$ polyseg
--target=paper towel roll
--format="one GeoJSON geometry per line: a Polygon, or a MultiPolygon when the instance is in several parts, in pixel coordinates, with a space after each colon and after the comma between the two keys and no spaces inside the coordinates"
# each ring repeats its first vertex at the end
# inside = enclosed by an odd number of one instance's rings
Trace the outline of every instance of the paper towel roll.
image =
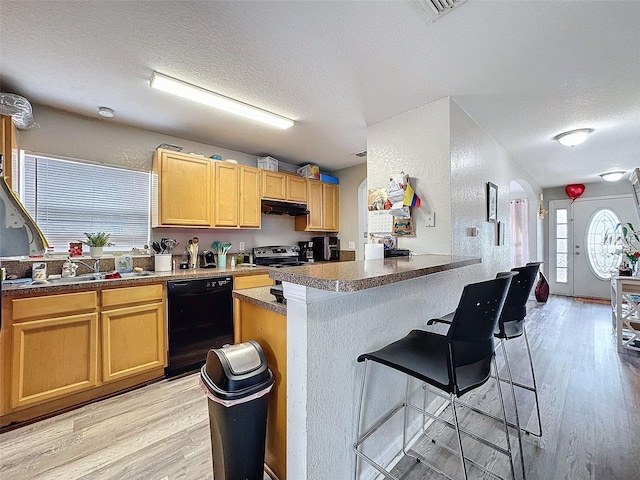
{"type": "Polygon", "coordinates": [[[379,259],[384,258],[384,248],[383,244],[365,244],[365,248],[364,255],[365,260],[375,259],[379,259]]]}

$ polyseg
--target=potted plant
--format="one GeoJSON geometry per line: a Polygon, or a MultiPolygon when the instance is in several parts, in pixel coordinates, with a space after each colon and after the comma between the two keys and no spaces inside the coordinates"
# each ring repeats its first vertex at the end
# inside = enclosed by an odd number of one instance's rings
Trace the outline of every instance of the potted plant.
{"type": "Polygon", "coordinates": [[[631,223],[618,223],[615,227],[612,234],[605,233],[604,243],[616,245],[617,249],[616,253],[621,256],[621,263],[618,269],[619,276],[630,276],[634,273],[638,274],[637,267],[640,256],[640,234],[631,223]]]}
{"type": "Polygon", "coordinates": [[[90,247],[90,256],[93,258],[100,258],[103,254],[103,248],[106,246],[113,246],[113,243],[109,242],[110,234],[103,232],[93,233],[89,233],[85,232],[86,240],[81,240],[82,243],[90,247]]]}

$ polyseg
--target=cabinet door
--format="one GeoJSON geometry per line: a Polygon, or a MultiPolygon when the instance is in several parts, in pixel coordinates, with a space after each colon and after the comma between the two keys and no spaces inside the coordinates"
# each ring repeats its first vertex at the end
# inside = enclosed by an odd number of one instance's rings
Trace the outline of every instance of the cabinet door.
{"type": "Polygon", "coordinates": [[[241,166],[239,172],[240,175],[238,195],[240,204],[239,207],[239,219],[238,226],[246,228],[261,228],[260,183],[260,170],[256,168],[241,166]]]}
{"type": "Polygon", "coordinates": [[[338,199],[339,193],[338,186],[332,184],[322,183],[323,195],[323,207],[322,211],[323,215],[323,228],[327,231],[339,231],[339,214],[338,199]]]}
{"type": "Polygon", "coordinates": [[[287,178],[285,174],[271,171],[263,170],[262,173],[262,197],[273,199],[286,200],[287,188],[287,178]]]}
{"type": "Polygon", "coordinates": [[[151,370],[166,366],[165,327],[163,302],[151,304],[142,305],[105,311],[101,313],[102,355],[102,364],[103,382],[115,381],[151,370]]]}
{"type": "Polygon", "coordinates": [[[215,167],[214,207],[214,226],[219,227],[238,227],[238,167],[233,164],[221,162],[216,162],[215,167]]]}
{"type": "Polygon", "coordinates": [[[307,217],[307,230],[323,230],[323,184],[319,182],[309,181],[308,186],[308,196],[307,207],[310,213],[307,217]]]}
{"type": "Polygon", "coordinates": [[[291,175],[287,175],[287,200],[294,202],[307,203],[307,179],[300,177],[291,175]]]}
{"type": "Polygon", "coordinates": [[[212,171],[211,160],[194,156],[161,150],[155,154],[159,156],[159,200],[159,224],[165,226],[203,226],[207,227],[212,225],[212,171]]]}
{"type": "Polygon", "coordinates": [[[13,325],[12,380],[12,393],[11,404],[13,408],[39,403],[91,388],[97,385],[98,330],[98,313],[88,313],[84,314],[18,323],[13,325]]]}

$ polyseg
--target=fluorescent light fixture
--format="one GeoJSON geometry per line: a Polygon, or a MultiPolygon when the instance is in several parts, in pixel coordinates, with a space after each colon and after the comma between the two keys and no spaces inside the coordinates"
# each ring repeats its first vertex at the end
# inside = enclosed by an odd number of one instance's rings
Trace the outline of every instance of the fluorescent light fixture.
{"type": "Polygon", "coordinates": [[[294,125],[294,121],[285,117],[266,111],[256,107],[233,99],[207,90],[159,73],[154,71],[151,76],[150,85],[151,87],[234,114],[270,125],[278,128],[285,129],[289,128],[294,125]]]}
{"type": "Polygon", "coordinates": [[[605,180],[611,182],[617,181],[621,179],[625,174],[627,172],[623,171],[614,171],[610,172],[607,172],[599,175],[605,180]]]}
{"type": "Polygon", "coordinates": [[[588,135],[592,133],[594,129],[588,128],[578,129],[558,134],[553,138],[556,140],[563,146],[572,147],[578,145],[582,143],[587,139],[588,135]]]}

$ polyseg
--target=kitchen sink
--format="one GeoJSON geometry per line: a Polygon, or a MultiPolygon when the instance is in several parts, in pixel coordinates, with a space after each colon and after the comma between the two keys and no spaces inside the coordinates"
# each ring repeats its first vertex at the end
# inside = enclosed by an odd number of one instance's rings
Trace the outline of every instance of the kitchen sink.
{"type": "Polygon", "coordinates": [[[156,276],[154,272],[142,271],[144,272],[136,272],[120,273],[120,278],[105,278],[105,272],[78,275],[74,277],[68,277],[50,278],[46,280],[35,280],[31,283],[23,286],[26,287],[32,287],[52,285],[68,285],[93,282],[102,281],[107,281],[143,277],[151,277],[156,276]]]}

